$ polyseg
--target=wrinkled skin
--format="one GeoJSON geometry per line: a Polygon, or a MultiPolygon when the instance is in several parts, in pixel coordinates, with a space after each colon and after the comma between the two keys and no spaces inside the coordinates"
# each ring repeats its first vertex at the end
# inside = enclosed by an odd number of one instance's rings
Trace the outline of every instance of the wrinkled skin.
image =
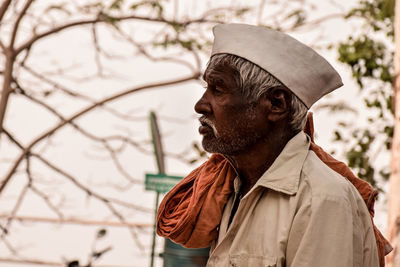
{"type": "Polygon", "coordinates": [[[212,68],[207,68],[203,77],[207,84],[206,90],[195,106],[195,111],[202,115],[199,120],[201,124],[199,131],[203,136],[202,144],[205,150],[211,153],[217,153],[224,154],[235,168],[242,181],[241,194],[245,194],[271,165],[288,141],[296,134],[289,130],[289,125],[291,93],[287,88],[273,88],[263,95],[256,102],[252,102],[245,98],[237,84],[237,79],[239,72],[227,64],[222,63],[212,68]]]}
{"type": "Polygon", "coordinates": [[[201,98],[195,105],[195,111],[203,116],[199,119],[202,125],[199,130],[203,137],[202,144],[205,150],[211,153],[219,153],[227,155],[234,155],[242,152],[258,143],[261,139],[265,138],[268,130],[268,122],[263,111],[258,103],[251,102],[244,98],[234,80],[235,70],[226,65],[218,67],[214,69],[207,69],[203,77],[207,84],[206,90],[201,98]]]}

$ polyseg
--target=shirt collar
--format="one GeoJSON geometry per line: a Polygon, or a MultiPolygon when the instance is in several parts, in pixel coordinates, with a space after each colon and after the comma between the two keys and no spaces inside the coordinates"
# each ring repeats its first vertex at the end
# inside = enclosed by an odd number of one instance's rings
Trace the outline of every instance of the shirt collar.
{"type": "Polygon", "coordinates": [[[254,186],[251,191],[260,186],[270,188],[270,189],[292,195],[296,194],[298,190],[300,175],[304,162],[309,150],[310,138],[302,131],[296,135],[287,143],[282,151],[270,167],[261,177],[254,186]]]}

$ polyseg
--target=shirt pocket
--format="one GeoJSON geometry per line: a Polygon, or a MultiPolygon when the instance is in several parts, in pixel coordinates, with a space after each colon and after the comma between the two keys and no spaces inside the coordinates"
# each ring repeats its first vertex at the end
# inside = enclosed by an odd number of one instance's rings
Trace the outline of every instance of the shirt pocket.
{"type": "Polygon", "coordinates": [[[277,267],[277,260],[275,257],[269,256],[263,256],[253,255],[244,254],[240,255],[231,255],[230,258],[230,262],[229,262],[231,267],[277,267]]]}

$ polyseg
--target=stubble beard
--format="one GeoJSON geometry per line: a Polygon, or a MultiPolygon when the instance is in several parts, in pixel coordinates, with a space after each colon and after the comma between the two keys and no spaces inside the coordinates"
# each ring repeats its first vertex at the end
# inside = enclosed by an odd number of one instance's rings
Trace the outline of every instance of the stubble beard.
{"type": "Polygon", "coordinates": [[[245,114],[244,114],[232,121],[232,127],[230,131],[227,131],[222,134],[218,132],[213,121],[207,118],[202,117],[200,120],[207,124],[212,130],[212,134],[211,132],[203,136],[202,145],[205,151],[212,153],[218,153],[226,155],[234,155],[244,151],[255,144],[264,137],[252,128],[251,122],[255,117],[255,113],[254,109],[250,108],[245,110],[245,114]]]}

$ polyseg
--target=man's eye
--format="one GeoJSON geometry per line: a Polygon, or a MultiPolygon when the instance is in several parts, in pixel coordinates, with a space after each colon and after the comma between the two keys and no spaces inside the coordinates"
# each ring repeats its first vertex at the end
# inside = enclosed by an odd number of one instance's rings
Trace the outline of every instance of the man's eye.
{"type": "Polygon", "coordinates": [[[222,92],[222,89],[216,86],[214,86],[213,85],[212,90],[215,94],[222,94],[223,90],[222,92]]]}
{"type": "Polygon", "coordinates": [[[203,86],[207,91],[207,89],[209,90],[213,93],[217,95],[222,94],[223,92],[223,91],[220,87],[212,85],[205,85],[203,86]]]}

